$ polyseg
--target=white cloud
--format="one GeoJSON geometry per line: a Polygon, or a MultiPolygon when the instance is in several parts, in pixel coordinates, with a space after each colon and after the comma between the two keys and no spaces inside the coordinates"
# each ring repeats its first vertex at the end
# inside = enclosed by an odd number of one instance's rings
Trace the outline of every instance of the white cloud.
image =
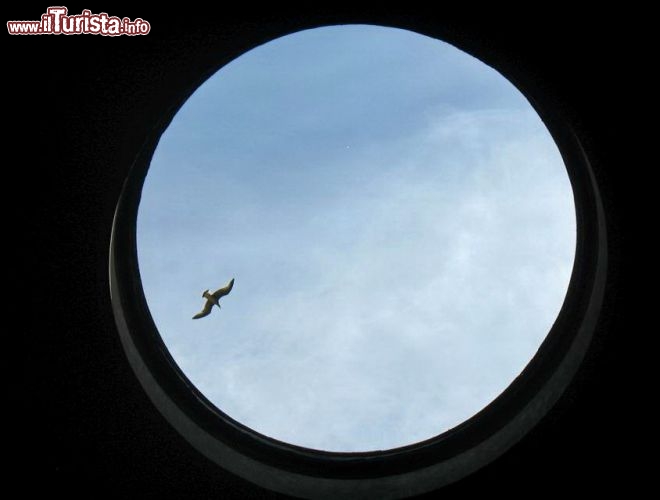
{"type": "MultiPolygon", "coordinates": [[[[160,330],[185,373],[215,403],[234,418],[270,436],[311,447],[340,450],[386,448],[428,438],[466,419],[494,398],[524,367],[549,329],[565,293],[574,245],[574,225],[568,182],[556,150],[528,114],[502,111],[445,117],[409,143],[417,145],[413,156],[393,157],[389,148],[379,152],[380,158],[356,158],[355,164],[390,162],[383,176],[372,178],[369,186],[353,186],[331,202],[282,216],[273,226],[244,227],[245,240],[255,247],[246,253],[245,243],[223,241],[220,233],[204,233],[192,259],[189,247],[179,240],[170,242],[161,225],[153,227],[162,264],[144,272],[147,296],[160,330]],[[225,299],[225,308],[202,323],[190,323],[189,317],[201,304],[198,287],[206,285],[210,276],[227,279],[235,269],[216,272],[216,262],[238,262],[252,271],[238,278],[234,293],[225,299]],[[287,223],[288,215],[306,222],[296,227],[287,223]]],[[[141,264],[154,264],[146,255],[141,240],[141,264]]],[[[242,218],[240,205],[232,208],[242,218]]]]}

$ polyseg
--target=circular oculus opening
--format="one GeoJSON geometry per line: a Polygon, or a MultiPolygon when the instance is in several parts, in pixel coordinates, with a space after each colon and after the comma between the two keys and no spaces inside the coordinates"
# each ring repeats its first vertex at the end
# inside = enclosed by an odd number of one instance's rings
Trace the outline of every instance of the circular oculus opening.
{"type": "Polygon", "coordinates": [[[590,337],[598,303],[604,274],[604,228],[595,186],[579,144],[562,119],[527,97],[490,66],[444,42],[401,29],[356,25],[325,27],[291,34],[257,47],[224,66],[193,93],[166,127],[162,125],[138,158],[119,205],[113,233],[111,273],[115,314],[128,357],[157,407],[194,446],[221,465],[266,487],[303,496],[354,494],[356,489],[421,492],[462,477],[507,449],[551,406],[577,367],[590,337]],[[236,285],[208,317],[190,319],[205,304],[200,292],[222,286],[233,277],[236,285]],[[392,477],[408,486],[393,488],[392,477]]]}

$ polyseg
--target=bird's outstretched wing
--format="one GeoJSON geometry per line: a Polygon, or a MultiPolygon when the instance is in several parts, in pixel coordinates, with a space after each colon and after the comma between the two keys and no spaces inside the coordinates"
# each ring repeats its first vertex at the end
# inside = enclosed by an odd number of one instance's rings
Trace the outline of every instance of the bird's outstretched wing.
{"type": "Polygon", "coordinates": [[[232,278],[228,284],[226,286],[215,291],[212,295],[217,299],[229,294],[233,287],[234,283],[234,279],[232,278]]]}
{"type": "Polygon", "coordinates": [[[212,310],[213,304],[210,300],[207,300],[202,311],[201,311],[195,315],[192,319],[198,319],[206,316],[210,314],[211,310],[212,310]]]}

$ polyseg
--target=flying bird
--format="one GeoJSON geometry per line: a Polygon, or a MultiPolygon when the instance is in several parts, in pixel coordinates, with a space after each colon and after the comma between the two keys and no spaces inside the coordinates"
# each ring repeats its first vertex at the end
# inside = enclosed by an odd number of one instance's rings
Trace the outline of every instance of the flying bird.
{"type": "Polygon", "coordinates": [[[233,277],[228,284],[224,287],[219,289],[211,294],[210,294],[208,289],[203,292],[202,297],[206,298],[206,302],[201,312],[197,313],[192,319],[198,319],[206,316],[210,314],[212,310],[213,304],[221,308],[219,303],[219,299],[224,296],[229,294],[233,287],[234,283],[233,277]]]}

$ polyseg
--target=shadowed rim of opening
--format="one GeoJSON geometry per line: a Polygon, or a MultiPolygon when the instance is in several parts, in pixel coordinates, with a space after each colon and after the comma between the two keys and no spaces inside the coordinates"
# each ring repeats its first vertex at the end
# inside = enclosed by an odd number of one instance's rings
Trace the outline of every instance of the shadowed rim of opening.
{"type": "MultiPolygon", "coordinates": [[[[113,311],[123,347],[136,376],[159,411],[197,450],[222,467],[261,486],[287,494],[316,498],[361,497],[394,498],[427,492],[462,478],[498,457],[524,436],[548,411],[567,387],[586,353],[600,313],[606,282],[607,258],[605,214],[591,166],[578,137],[567,118],[561,115],[553,98],[524,82],[524,73],[513,75],[493,66],[522,92],[542,119],[558,147],[566,166],[574,194],[577,233],[574,266],[564,303],[551,330],[529,364],[501,395],[474,416],[448,431],[425,441],[389,450],[345,453],[314,450],[282,442],[258,433],[234,420],[217,408],[192,384],[175,363],[158,332],[149,311],[139,275],[136,239],[136,222],[142,187],[157,143],[176,112],[203,82],[237,55],[220,54],[218,62],[199,74],[194,87],[177,88],[177,84],[166,80],[160,83],[170,89],[177,100],[165,114],[154,119],[154,126],[134,161],[117,205],[110,244],[110,282],[113,311]]],[[[466,50],[458,43],[451,42],[459,49],[489,64],[485,55],[466,50]]],[[[285,30],[270,40],[292,33],[285,30]]],[[[418,31],[423,35],[438,39],[434,35],[418,31]]]]}

